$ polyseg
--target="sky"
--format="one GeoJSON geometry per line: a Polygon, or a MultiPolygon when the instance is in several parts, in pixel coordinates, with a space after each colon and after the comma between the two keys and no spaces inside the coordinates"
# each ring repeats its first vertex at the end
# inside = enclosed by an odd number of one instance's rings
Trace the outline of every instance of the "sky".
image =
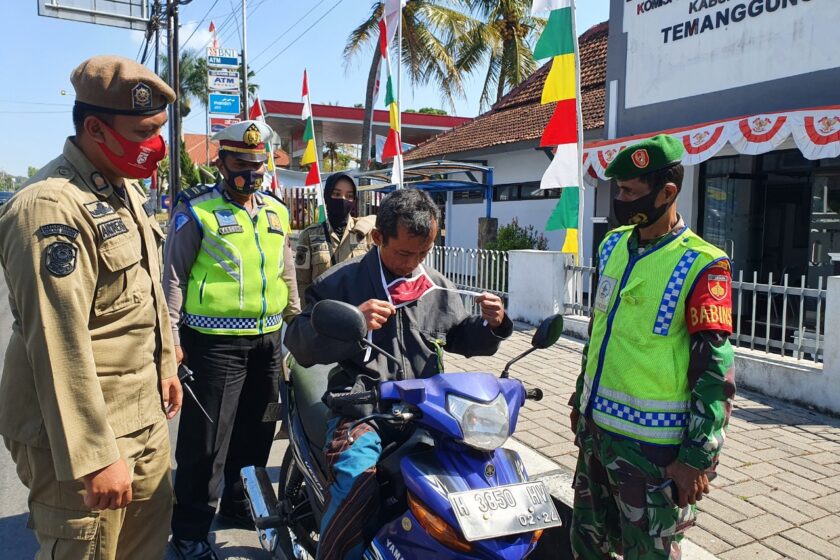
{"type": "MultiPolygon", "coordinates": [[[[28,166],[40,167],[60,154],[65,138],[72,133],[71,112],[73,101],[70,73],[82,61],[94,55],[115,54],[138,60],[143,40],[142,32],[38,16],[37,11],[38,0],[7,0],[0,26],[0,59],[6,76],[0,98],[0,170],[25,177],[28,166]]],[[[364,102],[370,49],[346,66],[342,51],[349,32],[369,16],[372,0],[247,0],[247,53],[249,66],[257,72],[256,79],[262,99],[299,101],[303,69],[308,70],[312,103],[335,103],[349,106],[364,102]]],[[[219,29],[220,47],[241,49],[241,0],[194,0],[180,9],[182,48],[203,50],[210,40],[209,24],[212,20],[219,29]]],[[[454,113],[444,102],[435,86],[413,87],[403,80],[402,109],[439,107],[459,116],[478,116],[482,74],[467,78],[464,98],[456,100],[454,113]]],[[[577,13],[579,33],[608,18],[609,0],[587,0],[580,3],[577,13]]],[[[184,121],[185,132],[205,132],[204,111],[195,103],[194,110],[184,121]]]]}

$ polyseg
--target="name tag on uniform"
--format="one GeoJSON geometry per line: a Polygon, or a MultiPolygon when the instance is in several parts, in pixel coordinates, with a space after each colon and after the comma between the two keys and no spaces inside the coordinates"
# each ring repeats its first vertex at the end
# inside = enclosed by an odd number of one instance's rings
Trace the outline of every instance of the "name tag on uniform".
{"type": "Polygon", "coordinates": [[[599,281],[596,295],[595,308],[600,311],[606,313],[609,311],[609,306],[612,299],[613,293],[618,282],[617,279],[606,276],[602,276],[599,281]]]}
{"type": "Polygon", "coordinates": [[[268,231],[272,233],[277,233],[281,235],[285,235],[284,234],[281,221],[278,215],[274,212],[269,210],[270,211],[266,211],[266,216],[268,223],[268,231]]]}
{"type": "Polygon", "coordinates": [[[231,209],[221,209],[213,211],[219,226],[219,234],[224,235],[235,233],[242,233],[244,230],[242,226],[238,223],[231,209]]]}

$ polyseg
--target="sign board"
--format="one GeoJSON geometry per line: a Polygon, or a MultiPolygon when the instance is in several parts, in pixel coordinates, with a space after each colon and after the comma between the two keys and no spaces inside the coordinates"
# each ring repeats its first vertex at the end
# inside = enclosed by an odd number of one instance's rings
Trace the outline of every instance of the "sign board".
{"type": "Polygon", "coordinates": [[[47,17],[124,28],[146,32],[151,11],[149,5],[149,0],[37,0],[38,8],[38,15],[47,17]]]}
{"type": "Polygon", "coordinates": [[[840,34],[836,28],[840,19],[840,0],[624,0],[623,29],[627,37],[627,51],[625,89],[625,108],[632,108],[731,89],[839,67],[837,55],[840,50],[840,34]]]}
{"type": "Polygon", "coordinates": [[[215,133],[220,131],[236,123],[240,122],[240,118],[238,118],[210,117],[210,127],[211,133],[215,133]]]}
{"type": "Polygon", "coordinates": [[[207,63],[209,67],[232,68],[239,68],[240,64],[240,59],[238,57],[207,56],[207,63]]]}
{"type": "Polygon", "coordinates": [[[234,72],[222,70],[208,70],[208,88],[213,91],[238,91],[240,86],[239,72],[234,72]]]}
{"type": "Polygon", "coordinates": [[[241,112],[240,101],[240,95],[233,95],[217,93],[209,93],[209,112],[219,114],[232,114],[236,115],[241,112]]]}

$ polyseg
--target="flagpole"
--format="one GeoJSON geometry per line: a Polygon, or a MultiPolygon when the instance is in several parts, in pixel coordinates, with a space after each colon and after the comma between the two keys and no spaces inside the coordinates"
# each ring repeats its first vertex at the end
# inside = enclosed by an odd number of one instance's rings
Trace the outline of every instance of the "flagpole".
{"type": "Polygon", "coordinates": [[[583,179],[584,133],[582,103],[581,74],[580,43],[577,32],[575,0],[571,0],[572,16],[572,28],[575,51],[575,60],[577,101],[578,152],[579,207],[578,212],[578,262],[582,263],[583,259],[584,231],[585,184],[583,179]]]}
{"type": "Polygon", "coordinates": [[[403,4],[400,0],[398,9],[397,46],[396,52],[398,57],[397,62],[398,67],[397,80],[397,101],[398,113],[397,117],[399,149],[396,157],[400,157],[400,162],[399,179],[397,188],[402,188],[404,179],[403,172],[402,149],[402,136],[401,115],[402,111],[401,98],[402,57],[402,36],[403,18],[402,16],[403,4]]]}

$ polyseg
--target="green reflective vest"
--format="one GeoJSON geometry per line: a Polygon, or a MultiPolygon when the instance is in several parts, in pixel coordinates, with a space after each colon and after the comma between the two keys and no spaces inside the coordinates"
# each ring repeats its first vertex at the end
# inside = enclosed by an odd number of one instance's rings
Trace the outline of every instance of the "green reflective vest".
{"type": "Polygon", "coordinates": [[[281,203],[268,196],[261,196],[262,204],[253,220],[247,210],[227,200],[216,186],[191,199],[183,197],[202,231],[201,247],[190,272],[184,309],[184,324],[198,331],[206,334],[248,335],[265,334],[282,328],[282,313],[288,302],[288,288],[282,278],[286,237],[290,229],[288,210],[281,203]]]}
{"type": "Polygon", "coordinates": [[[727,258],[725,254],[686,228],[678,235],[640,255],[630,255],[628,245],[634,225],[611,231],[601,244],[599,252],[599,281],[596,294],[593,328],[585,365],[584,386],[580,401],[581,412],[606,431],[641,442],[663,445],[679,445],[688,423],[691,392],[688,385],[690,338],[685,317],[686,302],[700,274],[714,263],[727,258]]]}

